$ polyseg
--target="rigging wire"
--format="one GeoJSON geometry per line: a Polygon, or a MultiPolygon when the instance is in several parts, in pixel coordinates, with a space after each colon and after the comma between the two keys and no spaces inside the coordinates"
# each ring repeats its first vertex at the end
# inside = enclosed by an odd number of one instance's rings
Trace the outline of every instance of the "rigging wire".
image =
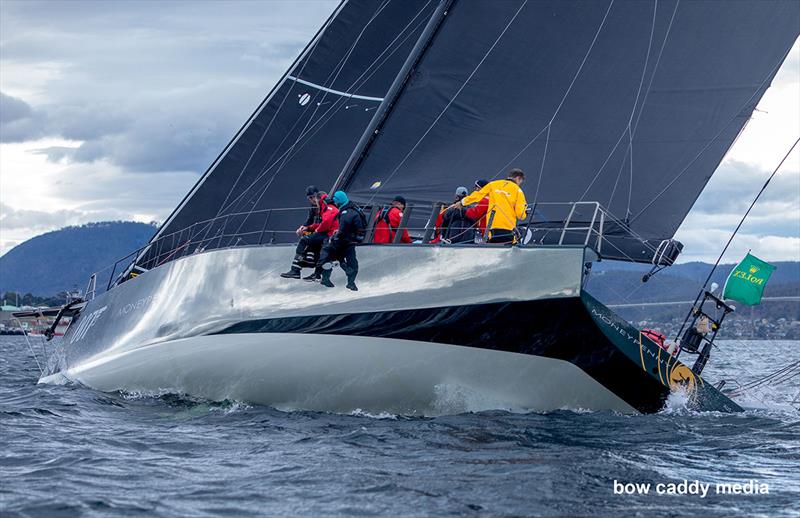
{"type": "MultiPolygon", "coordinates": [[[[680,0],[675,5],[665,34],[649,80],[648,85],[641,103],[641,107],[635,121],[631,138],[636,134],[640,119],[644,111],[644,107],[652,87],[655,76],[658,70],[661,58],[671,31],[677,10],[680,4],[680,0]]],[[[581,196],[579,201],[582,201],[598,178],[622,141],[628,129],[626,126],[623,130],[617,142],[581,196]]],[[[634,111],[631,115],[635,114],[636,103],[634,106],[634,111]]]]}
{"type": "Polygon", "coordinates": [[[611,0],[602,20],[586,53],[572,80],[554,113],[547,125],[547,135],[540,169],[540,173],[537,180],[537,184],[533,200],[534,204],[537,201],[541,182],[543,176],[545,163],[552,125],[572,89],[589,57],[602,30],[614,4],[614,0],[611,0]]]}
{"type": "Polygon", "coordinates": [[[745,110],[748,105],[758,94],[764,86],[778,69],[782,63],[778,62],[768,73],[761,83],[754,90],[750,97],[741,105],[740,109],[736,111],[735,115],[713,136],[681,171],[657,194],[651,200],[651,201],[632,217],[630,221],[633,222],[653,204],[659,198],[668,191],[671,186],[686,173],[689,169],[732,123],[741,116],[741,112],[745,110]]]}
{"type": "MultiPolygon", "coordinates": [[[[730,245],[736,235],[760,197],[766,189],[769,184],[778,172],[784,163],[794,150],[800,141],[800,136],[794,142],[762,186],[745,213],[732,233],[704,282],[692,306],[694,308],[701,297],[707,285],[730,245]]],[[[692,314],[690,310],[679,330],[676,340],[680,338],[680,336],[684,329],[692,314]]]]}
{"type": "MultiPolygon", "coordinates": [[[[429,0],[415,16],[398,34],[394,39],[353,82],[348,91],[359,88],[375,75],[381,67],[420,26],[428,20],[422,19],[411,31],[407,32],[400,42],[395,48],[388,52],[392,46],[414,22],[430,3],[429,0]],[[370,69],[378,63],[377,67],[370,72],[370,69]]],[[[344,104],[337,100],[308,128],[306,132],[300,135],[300,140],[305,139],[295,151],[300,151],[333,117],[341,108],[344,104]]],[[[287,149],[278,157],[276,161],[264,167],[262,171],[224,210],[228,209],[236,203],[269,172],[285,157],[290,153],[291,149],[287,149]]]]}
{"type": "MultiPolygon", "coordinates": [[[[380,4],[346,52],[321,84],[324,86],[332,86],[335,81],[343,69],[344,65],[351,55],[366,30],[388,4],[390,0],[386,0],[380,4]]],[[[302,119],[298,117],[290,129],[284,136],[280,143],[275,148],[271,156],[266,162],[269,163],[302,119]]],[[[328,92],[324,90],[321,100],[315,104],[314,110],[306,123],[305,131],[309,122],[313,119],[320,107],[322,102],[326,99],[328,92]]],[[[217,213],[218,216],[234,205],[241,196],[237,196],[230,204],[226,206],[224,201],[217,213]]],[[[259,143],[252,152],[250,158],[252,159],[261,143],[266,136],[270,128],[272,121],[269,126],[265,129],[260,138],[259,143]]],[[[276,118],[283,104],[283,101],[273,116],[273,120],[276,118]]],[[[250,160],[249,158],[242,170],[241,175],[249,164],[250,160]]],[[[302,68],[299,73],[295,74],[295,77],[302,77],[302,68]]],[[[233,185],[230,190],[226,202],[236,185],[233,185]]],[[[293,89],[291,86],[287,91],[285,99],[293,89]]],[[[243,192],[247,192],[253,185],[252,182],[243,192]]],[[[303,64],[303,69],[309,61],[311,56],[303,64]]],[[[306,113],[310,105],[302,110],[306,113]]],[[[302,138],[302,130],[297,139],[302,138]]],[[[284,155],[292,148],[291,146],[284,155]]]]}
{"type": "Polygon", "coordinates": [[[524,0],[493,43],[459,88],[436,117],[423,134],[401,160],[388,176],[375,191],[369,199],[367,203],[371,202],[384,185],[386,185],[418,147],[452,104],[481,67],[491,53],[501,40],[520,13],[527,4],[529,0],[524,0]]]}
{"type": "Polygon", "coordinates": [[[552,124],[575,83],[583,67],[586,62],[603,27],[615,0],[612,0],[609,4],[601,23],[596,32],[591,44],[569,86],[563,95],[561,100],[549,122],[515,155],[494,174],[490,179],[495,179],[506,171],[508,167],[513,164],[546,130],[548,134],[539,175],[534,203],[538,197],[538,193],[548,145],[550,129],[552,124]]]}
{"type": "MultiPolygon", "coordinates": [[[[283,155],[283,159],[278,159],[280,164],[271,178],[261,189],[257,199],[253,202],[253,206],[257,206],[271,185],[274,180],[281,171],[291,155],[291,153],[306,133],[309,126],[330,93],[325,89],[321,98],[316,104],[314,110],[298,135],[283,155]]],[[[367,23],[362,29],[346,53],[322,85],[332,87],[335,83],[367,29],[389,3],[392,0],[385,0],[379,7],[367,23]]],[[[286,134],[281,142],[273,152],[273,156],[277,152],[300,121],[299,117],[290,131],[286,134]]],[[[340,103],[344,100],[340,96],[333,104],[340,103]]],[[[243,221],[239,228],[245,223],[243,221]]]]}
{"type": "MultiPolygon", "coordinates": [[[[217,211],[216,216],[220,215],[229,199],[252,160],[272,126],[274,122],[292,91],[292,87],[288,88],[279,105],[270,119],[270,120],[253,149],[244,165],[242,167],[236,179],[228,191],[225,198],[217,211]]],[[[304,61],[299,71],[297,72],[296,77],[301,77],[306,65],[310,62],[312,57],[324,35],[324,30],[314,43],[313,47],[304,61]]]]}

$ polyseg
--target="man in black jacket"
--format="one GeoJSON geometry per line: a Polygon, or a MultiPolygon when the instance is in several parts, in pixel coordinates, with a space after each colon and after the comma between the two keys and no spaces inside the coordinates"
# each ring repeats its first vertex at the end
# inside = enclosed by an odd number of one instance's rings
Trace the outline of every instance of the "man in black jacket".
{"type": "Polygon", "coordinates": [[[296,249],[296,253],[290,270],[279,275],[285,278],[301,279],[301,268],[314,266],[317,262],[322,244],[321,240],[312,240],[310,243],[307,238],[314,233],[308,228],[321,222],[321,198],[325,193],[320,192],[314,185],[309,185],[306,190],[306,196],[311,206],[305,223],[294,232],[301,238],[296,249]]]}
{"type": "Polygon", "coordinates": [[[339,222],[338,229],[333,235],[328,243],[323,247],[318,266],[321,276],[321,284],[330,288],[335,287],[331,280],[331,275],[334,261],[338,260],[347,277],[347,288],[354,291],[358,290],[355,281],[358,271],[358,264],[355,247],[363,241],[366,224],[366,218],[361,209],[350,202],[346,194],[342,191],[338,191],[333,194],[332,200],[339,210],[337,217],[339,222]]]}

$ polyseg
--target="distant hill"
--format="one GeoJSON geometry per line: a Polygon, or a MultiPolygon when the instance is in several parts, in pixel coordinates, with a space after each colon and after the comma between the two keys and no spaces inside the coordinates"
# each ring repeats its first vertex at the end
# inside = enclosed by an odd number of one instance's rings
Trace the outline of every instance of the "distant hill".
{"type": "MultiPolygon", "coordinates": [[[[618,307],[613,310],[624,318],[645,327],[655,327],[672,336],[679,328],[712,267],[710,264],[695,262],[675,265],[657,274],[646,283],[641,283],[641,276],[649,270],[646,266],[606,261],[595,265],[587,283],[587,291],[606,304],[662,303],[673,301],[686,301],[681,304],[633,306],[618,307]]],[[[795,300],[765,300],[759,305],[750,307],[734,302],[737,309],[723,328],[721,337],[729,338],[738,337],[795,339],[800,335],[800,327],[792,323],[800,320],[800,302],[795,300]],[[786,324],[775,323],[781,319],[787,320],[786,324]]],[[[777,267],[764,289],[764,297],[800,297],[800,262],[771,262],[777,267]]],[[[720,291],[734,264],[719,265],[711,280],[717,283],[720,291]]]]}
{"type": "Polygon", "coordinates": [[[93,223],[80,226],[67,227],[35,237],[16,246],[0,258],[0,292],[15,291],[22,294],[29,293],[35,295],[48,296],[77,287],[84,290],[90,274],[107,266],[146,243],[155,233],[156,228],[151,224],[118,221],[93,223]]]}
{"type": "MultiPolygon", "coordinates": [[[[19,245],[0,258],[0,293],[15,291],[22,295],[28,293],[39,296],[51,296],[74,287],[84,289],[90,274],[112,264],[117,260],[145,244],[157,230],[153,225],[133,222],[104,222],[66,228],[33,238],[19,245]]],[[[662,271],[643,284],[640,277],[649,270],[648,266],[614,261],[604,261],[595,264],[587,284],[588,292],[607,304],[693,300],[712,265],[698,262],[679,264],[662,271]]],[[[774,262],[777,267],[765,290],[765,296],[800,296],[800,262],[774,262]]],[[[680,306],[619,309],[620,314],[634,321],[642,314],[663,320],[677,318],[689,308],[680,306]]],[[[800,319],[800,303],[770,303],[746,313],[754,317],[769,316],[773,313],[800,319]]],[[[722,285],[733,264],[718,267],[713,280],[722,285]]],[[[108,278],[106,273],[97,289],[102,290],[108,278]]]]}
{"type": "MultiPolygon", "coordinates": [[[[674,265],[656,274],[646,283],[641,282],[641,276],[650,269],[648,265],[644,265],[614,261],[603,261],[595,265],[589,279],[588,290],[591,294],[608,304],[616,304],[628,302],[647,302],[693,300],[712,268],[711,264],[695,262],[674,265]]],[[[764,296],[800,295],[800,262],[779,261],[770,263],[777,266],[765,289],[764,296]]],[[[712,277],[711,282],[717,282],[721,288],[735,264],[721,264],[712,277]]]]}

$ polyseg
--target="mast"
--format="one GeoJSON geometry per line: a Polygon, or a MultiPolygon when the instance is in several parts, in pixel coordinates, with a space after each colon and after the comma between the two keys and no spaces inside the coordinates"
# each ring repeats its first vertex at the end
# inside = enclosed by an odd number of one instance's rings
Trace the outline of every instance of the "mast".
{"type": "Polygon", "coordinates": [[[397,100],[410,79],[412,74],[440,28],[451,6],[456,0],[442,0],[427,24],[379,107],[365,130],[336,180],[330,192],[343,188],[349,181],[361,163],[395,105],[397,100]]]}

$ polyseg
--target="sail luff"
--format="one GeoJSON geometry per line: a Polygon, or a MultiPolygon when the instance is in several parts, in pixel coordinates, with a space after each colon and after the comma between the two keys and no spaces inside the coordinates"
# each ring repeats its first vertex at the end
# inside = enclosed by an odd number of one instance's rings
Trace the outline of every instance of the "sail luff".
{"type": "Polygon", "coordinates": [[[331,189],[331,193],[338,189],[346,188],[347,183],[352,177],[365,156],[370,146],[394,107],[396,102],[410,78],[416,66],[420,61],[425,52],[430,46],[435,35],[441,26],[451,5],[456,0],[441,0],[439,4],[423,30],[415,45],[395,79],[372,119],[359,140],[331,189]]]}
{"type": "MultiPolygon", "coordinates": [[[[306,57],[316,44],[327,28],[345,6],[349,0],[342,0],[336,8],[317,31],[314,36],[295,59],[261,102],[222,150],[191,189],[171,213],[151,239],[151,243],[159,238],[162,233],[198,190],[204,182],[212,173],[220,162],[230,150],[244,132],[248,128],[285,82],[300,61],[306,57]]],[[[145,248],[136,259],[147,253],[145,248]]]]}

